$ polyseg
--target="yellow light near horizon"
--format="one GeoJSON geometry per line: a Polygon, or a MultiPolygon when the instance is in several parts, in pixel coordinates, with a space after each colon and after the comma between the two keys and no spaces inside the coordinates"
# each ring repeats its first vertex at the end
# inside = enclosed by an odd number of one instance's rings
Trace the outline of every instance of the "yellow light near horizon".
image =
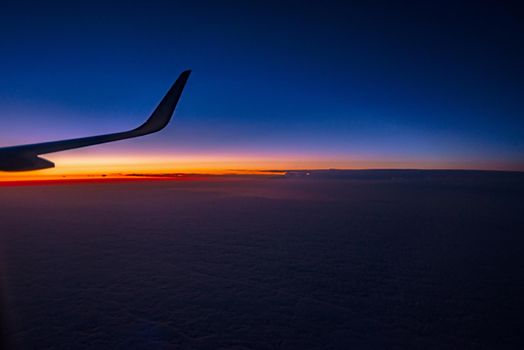
{"type": "Polygon", "coordinates": [[[305,155],[254,155],[256,156],[223,154],[206,155],[196,154],[170,156],[166,155],[149,155],[123,154],[101,155],[70,153],[63,153],[46,157],[56,164],[55,168],[36,171],[22,172],[0,172],[0,182],[11,181],[49,180],[60,179],[84,179],[105,177],[110,178],[128,178],[134,174],[143,175],[176,174],[206,174],[213,175],[236,174],[268,174],[267,170],[278,170],[323,169],[336,168],[340,169],[401,168],[436,169],[477,169],[482,168],[475,164],[454,163],[425,160],[387,161],[367,160],[363,157],[348,158],[344,160],[324,157],[309,158],[305,155]]]}
{"type": "Polygon", "coordinates": [[[0,172],[0,181],[19,181],[57,179],[74,179],[96,177],[128,177],[133,174],[150,175],[182,173],[187,174],[209,174],[213,175],[232,174],[257,174],[264,170],[276,167],[290,165],[282,162],[268,162],[261,160],[253,160],[227,156],[223,157],[191,156],[173,158],[158,156],[149,157],[123,156],[105,156],[101,157],[83,156],[68,157],[64,156],[54,158],[48,157],[56,164],[55,168],[26,172],[0,172]]]}

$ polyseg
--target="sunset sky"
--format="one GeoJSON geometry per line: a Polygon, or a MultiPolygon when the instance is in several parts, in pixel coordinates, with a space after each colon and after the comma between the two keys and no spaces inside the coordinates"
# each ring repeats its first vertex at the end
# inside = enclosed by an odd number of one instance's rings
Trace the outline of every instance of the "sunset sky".
{"type": "Polygon", "coordinates": [[[26,173],[0,173],[0,180],[96,174],[160,173],[180,172],[219,173],[247,170],[333,168],[444,168],[524,170],[524,22],[518,9],[499,3],[467,2],[423,1],[404,2],[402,6],[389,1],[358,2],[352,5],[336,1],[313,5],[300,1],[286,1],[279,5],[258,1],[157,1],[134,4],[100,1],[30,4],[22,1],[2,6],[0,14],[0,147],[128,130],[144,121],[182,70],[194,70],[168,129],[151,136],[44,156],[57,164],[55,169],[26,173]]]}

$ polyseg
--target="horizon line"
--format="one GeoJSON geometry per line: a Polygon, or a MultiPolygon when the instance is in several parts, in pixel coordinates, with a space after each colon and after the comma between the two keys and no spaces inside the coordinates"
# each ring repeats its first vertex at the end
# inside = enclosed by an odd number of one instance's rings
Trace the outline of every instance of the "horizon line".
{"type": "Polygon", "coordinates": [[[213,179],[234,179],[260,177],[284,177],[295,174],[302,174],[306,177],[315,172],[342,172],[346,173],[369,172],[400,172],[453,173],[494,173],[503,174],[524,175],[524,171],[517,170],[465,169],[454,169],[436,168],[432,169],[420,168],[363,168],[355,169],[333,168],[313,168],[309,169],[272,169],[255,171],[246,169],[228,169],[223,173],[174,172],[154,173],[144,172],[97,174],[60,175],[45,177],[25,177],[21,176],[19,179],[8,177],[3,180],[0,176],[0,187],[40,185],[78,184],[132,182],[169,181],[210,181],[213,179]]]}

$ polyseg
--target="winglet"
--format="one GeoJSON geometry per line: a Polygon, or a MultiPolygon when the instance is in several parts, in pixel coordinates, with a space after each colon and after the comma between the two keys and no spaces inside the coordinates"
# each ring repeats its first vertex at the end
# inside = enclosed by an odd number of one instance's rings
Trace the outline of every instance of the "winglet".
{"type": "Polygon", "coordinates": [[[156,132],[162,130],[169,122],[181,95],[184,87],[191,73],[191,70],[183,71],[171,87],[154,111],[144,124],[133,130],[133,132],[137,132],[141,134],[147,134],[156,132]]]}

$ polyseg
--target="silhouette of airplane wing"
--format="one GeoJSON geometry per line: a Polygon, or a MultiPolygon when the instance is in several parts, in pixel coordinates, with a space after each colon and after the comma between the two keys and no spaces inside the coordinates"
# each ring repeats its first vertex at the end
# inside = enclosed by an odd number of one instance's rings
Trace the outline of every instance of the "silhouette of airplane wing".
{"type": "Polygon", "coordinates": [[[38,155],[68,150],[131,138],[138,137],[157,132],[163,129],[169,122],[172,116],[183,89],[192,71],[188,70],[181,73],[178,78],[145,123],[135,129],[123,132],[80,138],[33,144],[0,148],[0,171],[23,171],[36,170],[54,167],[54,163],[45,159],[38,157],[38,155]]]}

